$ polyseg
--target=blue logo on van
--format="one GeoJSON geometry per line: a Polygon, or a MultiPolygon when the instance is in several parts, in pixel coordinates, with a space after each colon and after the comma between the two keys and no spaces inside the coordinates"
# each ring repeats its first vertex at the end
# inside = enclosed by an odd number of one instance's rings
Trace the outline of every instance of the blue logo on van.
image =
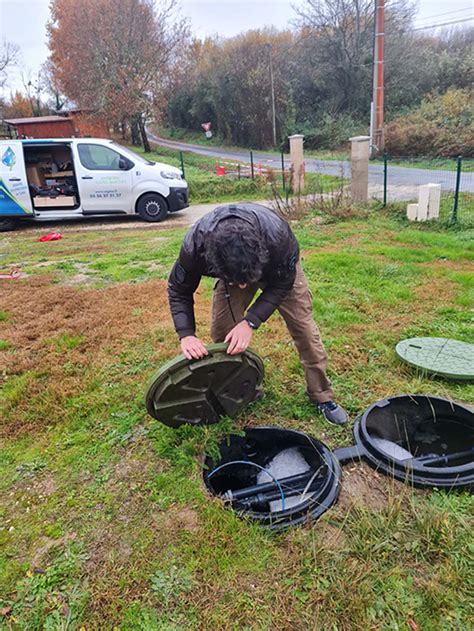
{"type": "Polygon", "coordinates": [[[2,157],[2,163],[10,169],[10,172],[12,169],[16,162],[16,156],[14,152],[11,148],[12,147],[8,147],[4,153],[2,157]]]}

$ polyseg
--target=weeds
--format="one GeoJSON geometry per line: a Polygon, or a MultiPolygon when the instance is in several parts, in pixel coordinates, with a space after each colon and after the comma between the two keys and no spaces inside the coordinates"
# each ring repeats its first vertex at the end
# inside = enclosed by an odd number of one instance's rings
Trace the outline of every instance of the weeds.
{"type": "Polygon", "coordinates": [[[192,574],[183,568],[179,568],[175,565],[171,565],[167,571],[157,570],[151,578],[150,582],[152,592],[162,607],[167,608],[172,604],[176,604],[183,594],[189,593],[192,589],[194,584],[192,574]]]}

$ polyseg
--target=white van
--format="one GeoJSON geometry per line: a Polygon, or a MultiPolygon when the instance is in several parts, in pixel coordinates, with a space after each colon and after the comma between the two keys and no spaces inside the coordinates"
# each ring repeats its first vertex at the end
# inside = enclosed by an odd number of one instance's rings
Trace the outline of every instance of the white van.
{"type": "Polygon", "coordinates": [[[87,138],[52,139],[0,140],[0,231],[12,230],[19,220],[60,220],[90,216],[136,215],[147,221],[161,221],[171,212],[186,208],[188,204],[188,187],[180,169],[146,159],[110,140],[87,138]]]}

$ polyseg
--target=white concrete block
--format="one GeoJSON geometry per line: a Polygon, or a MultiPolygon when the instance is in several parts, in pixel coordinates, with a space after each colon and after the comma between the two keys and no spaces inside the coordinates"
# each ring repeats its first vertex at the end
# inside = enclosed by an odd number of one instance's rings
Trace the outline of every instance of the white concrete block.
{"type": "Polygon", "coordinates": [[[438,219],[439,215],[441,195],[441,184],[431,183],[426,186],[430,187],[429,193],[428,212],[428,219],[438,219]]]}
{"type": "Polygon", "coordinates": [[[441,194],[441,184],[430,183],[429,184],[423,185],[419,187],[418,209],[418,213],[417,217],[418,221],[423,221],[432,219],[436,219],[439,217],[439,213],[441,194]]]}
{"type": "Polygon", "coordinates": [[[412,221],[416,221],[417,219],[418,208],[418,204],[414,203],[407,205],[407,218],[412,221]]]}
{"type": "Polygon", "coordinates": [[[423,185],[419,187],[418,203],[417,220],[420,221],[426,221],[428,218],[428,212],[429,198],[430,192],[429,185],[423,185]]]}

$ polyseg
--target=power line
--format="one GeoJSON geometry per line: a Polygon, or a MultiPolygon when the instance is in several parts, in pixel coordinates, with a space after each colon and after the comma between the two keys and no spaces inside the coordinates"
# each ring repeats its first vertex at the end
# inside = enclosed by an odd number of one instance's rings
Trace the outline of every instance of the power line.
{"type": "Polygon", "coordinates": [[[462,9],[459,9],[454,11],[444,12],[444,13],[427,16],[425,17],[415,18],[415,22],[431,20],[431,19],[462,12],[473,12],[473,8],[466,8],[462,9]]]}
{"type": "Polygon", "coordinates": [[[472,17],[466,18],[458,20],[447,22],[436,24],[419,27],[410,30],[414,31],[417,31],[427,29],[437,28],[439,27],[457,24],[466,22],[474,20],[473,16],[472,17]]]}

